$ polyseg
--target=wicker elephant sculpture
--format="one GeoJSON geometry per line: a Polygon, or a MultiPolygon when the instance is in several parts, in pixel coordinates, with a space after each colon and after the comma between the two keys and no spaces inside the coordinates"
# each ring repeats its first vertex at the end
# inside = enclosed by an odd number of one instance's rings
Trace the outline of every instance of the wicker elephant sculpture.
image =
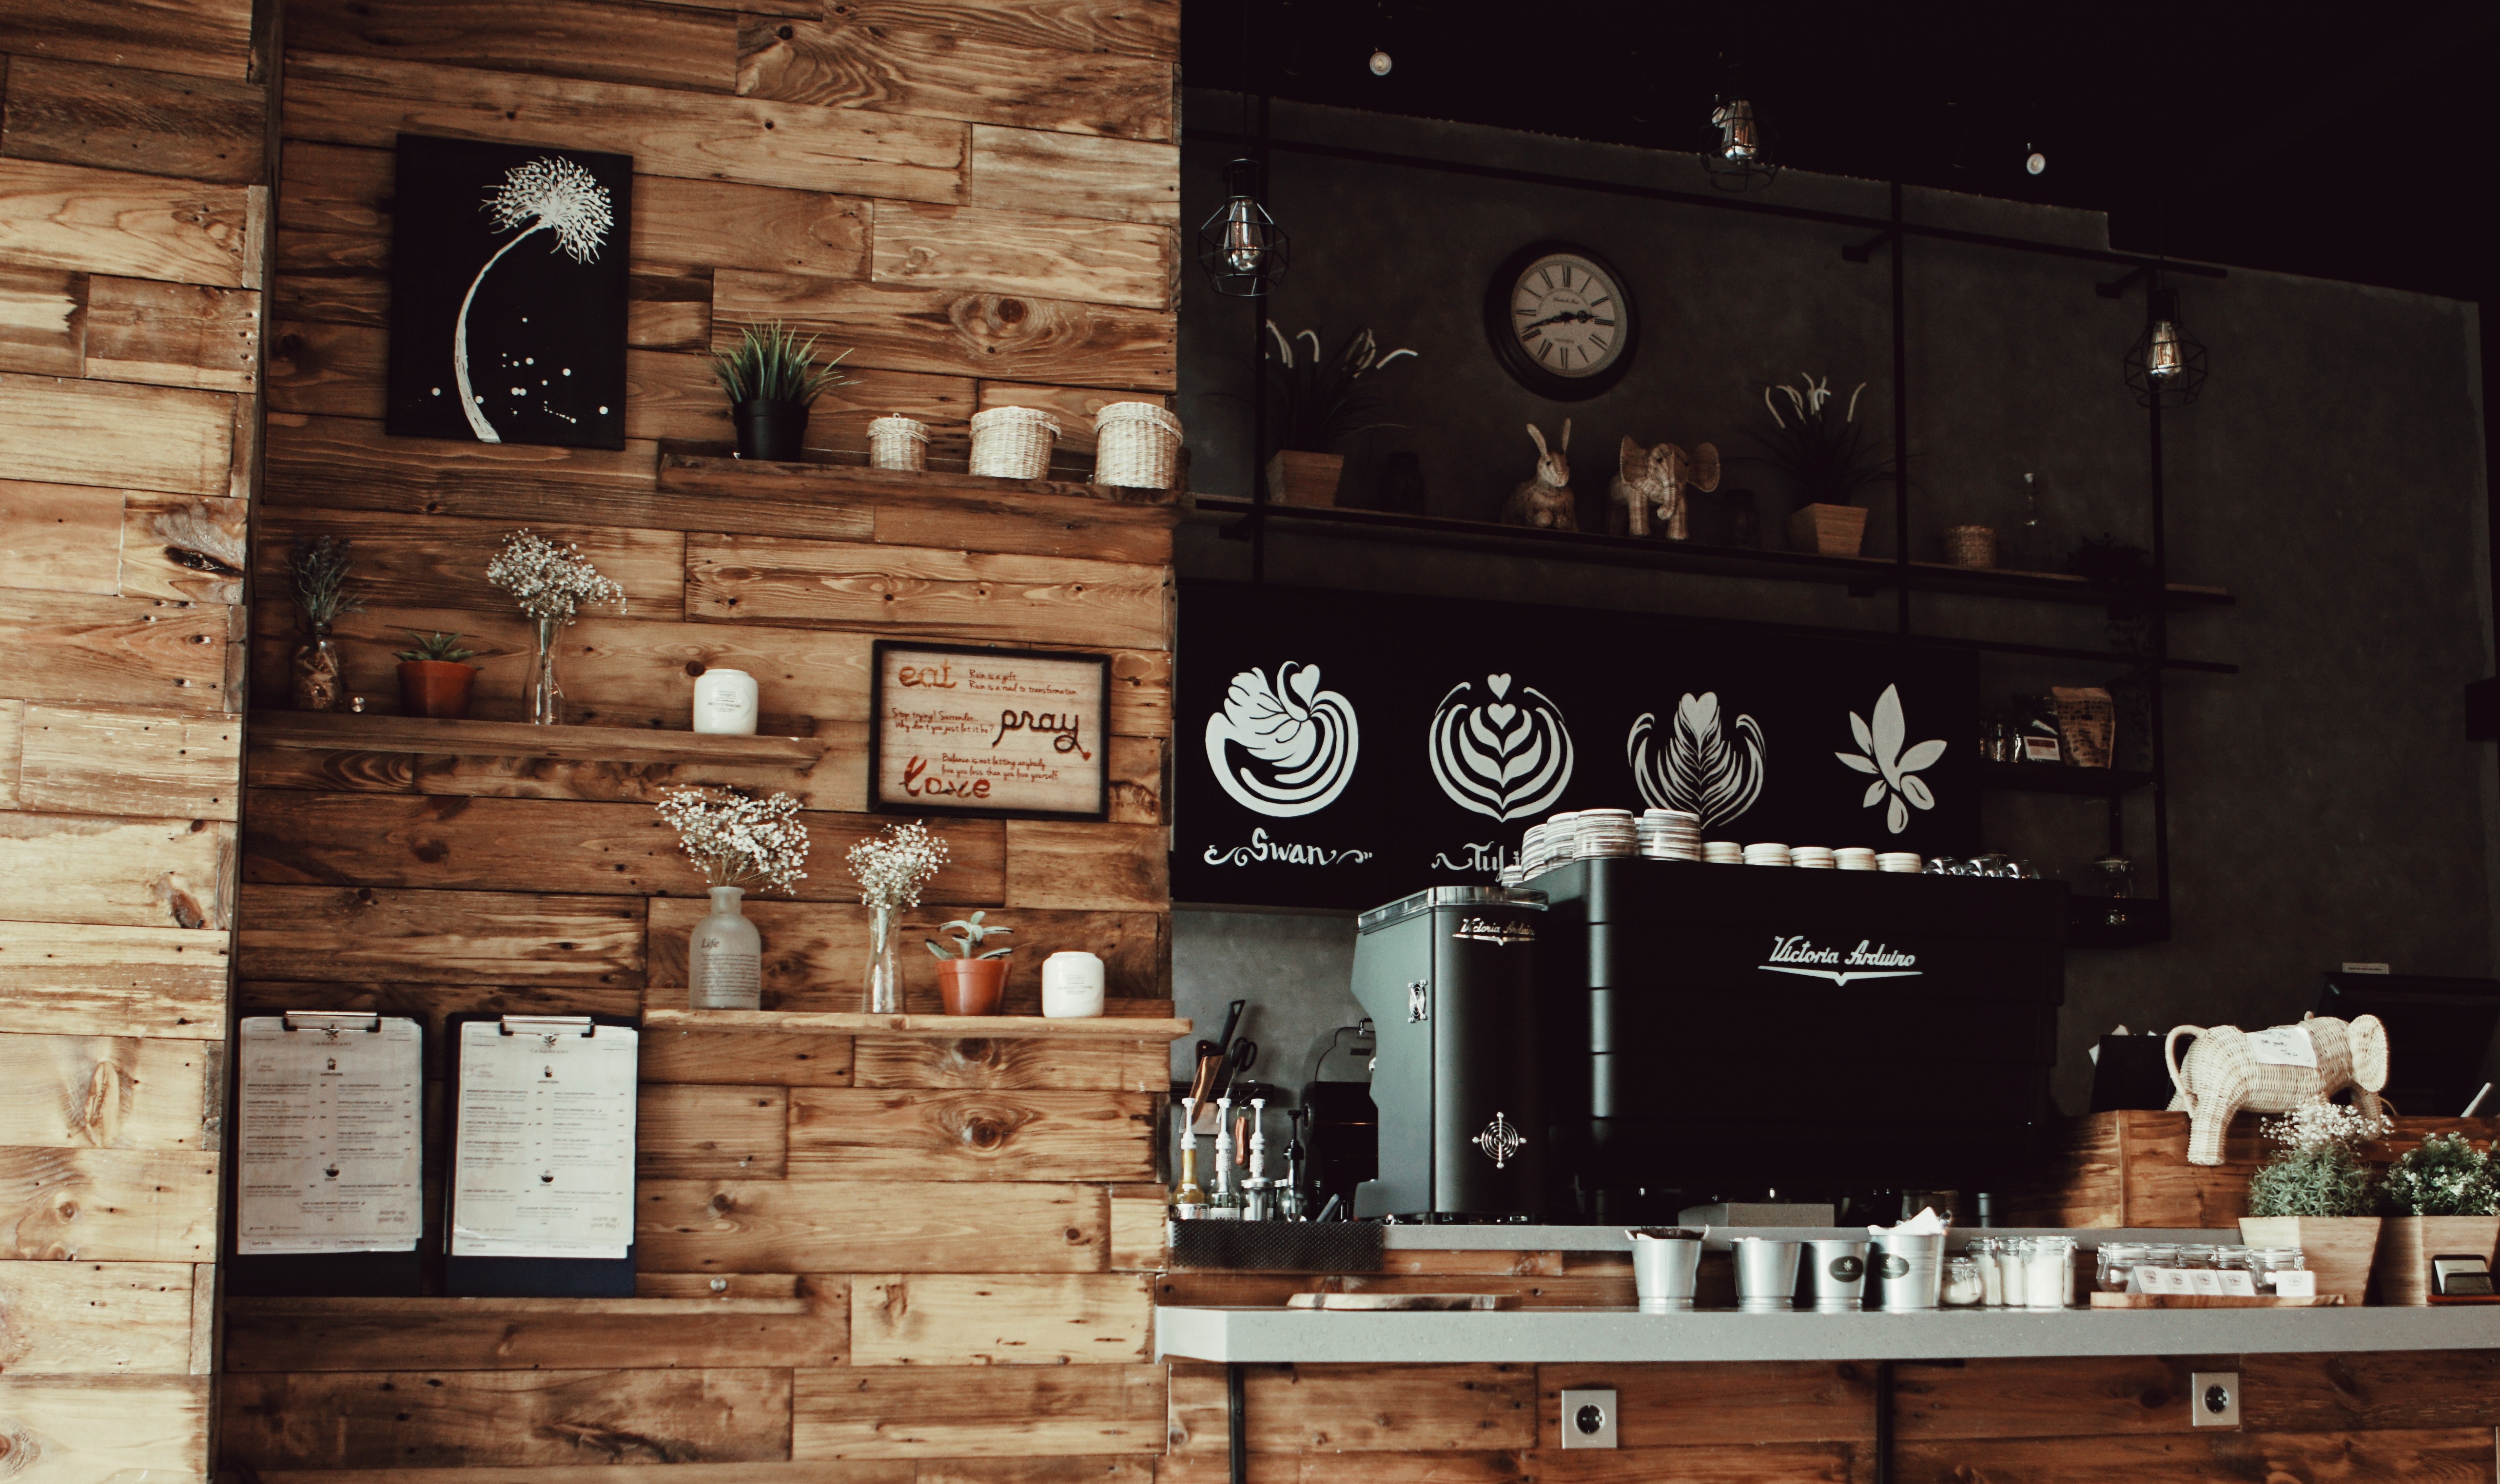
{"type": "Polygon", "coordinates": [[[2379,1117],[2388,1070],[2388,1051],[2385,1028],[2377,1016],[2365,1015],[2349,1021],[2310,1015],[2298,1026],[2277,1027],[2269,1036],[2305,1031],[2316,1066],[2277,1064],[2259,1058],[2248,1033],[2234,1026],[2175,1026],[2164,1040],[2164,1056],[2176,1092],[2169,1109],[2190,1113],[2189,1163],[2207,1166],[2222,1164],[2225,1132],[2239,1112],[2284,1113],[2307,1103],[2330,1099],[2348,1086],[2354,1089],[2354,1105],[2364,1115],[2379,1117]],[[2176,1051],[2177,1039],[2185,1034],[2196,1037],[2183,1063],[2176,1051]]]}

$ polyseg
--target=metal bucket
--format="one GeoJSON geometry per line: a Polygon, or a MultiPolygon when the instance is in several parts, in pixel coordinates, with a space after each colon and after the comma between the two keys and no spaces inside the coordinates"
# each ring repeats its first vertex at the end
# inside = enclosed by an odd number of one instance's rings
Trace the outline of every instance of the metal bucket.
{"type": "Polygon", "coordinates": [[[1818,1310],[1856,1310],[1861,1307],[1866,1286],[1870,1242],[1852,1239],[1818,1239],[1807,1242],[1808,1291],[1812,1307],[1818,1310]]]}
{"type": "Polygon", "coordinates": [[[1631,1242],[1636,1293],[1640,1309],[1649,1312],[1688,1310],[1694,1307],[1698,1265],[1707,1230],[1665,1229],[1632,1229],[1626,1233],[1631,1242]]]}
{"type": "Polygon", "coordinates": [[[1875,1251],[1868,1264],[1876,1308],[1887,1311],[1933,1309],[1939,1306],[1944,1242],[1943,1233],[1922,1236],[1881,1232],[1874,1237],[1875,1251]]]}
{"type": "Polygon", "coordinates": [[[1748,1311],[1786,1311],[1793,1309],[1802,1242],[1760,1238],[1740,1238],[1733,1242],[1740,1310],[1748,1311]]]}

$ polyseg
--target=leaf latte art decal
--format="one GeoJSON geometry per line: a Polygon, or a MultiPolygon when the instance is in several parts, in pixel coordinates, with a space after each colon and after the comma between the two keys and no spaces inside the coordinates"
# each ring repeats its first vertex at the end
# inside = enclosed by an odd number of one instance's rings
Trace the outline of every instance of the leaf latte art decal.
{"type": "Polygon", "coordinates": [[[1241,806],[1274,819],[1311,814],[1335,801],[1352,778],[1359,752],[1359,729],[1352,705],[1340,693],[1319,690],[1319,667],[1289,661],[1278,665],[1273,683],[1258,668],[1239,672],[1232,679],[1222,710],[1208,718],[1204,742],[1210,768],[1221,787],[1241,806]]]}
{"type": "Polygon", "coordinates": [[[1460,683],[1442,697],[1430,726],[1427,754],[1433,776],[1447,796],[1463,808],[1501,821],[1540,814],[1557,802],[1571,779],[1575,755],[1563,716],[1551,699],[1533,688],[1522,687],[1516,699],[1509,698],[1513,676],[1497,673],[1486,678],[1487,700],[1476,699],[1472,681],[1460,683]]]}
{"type": "Polygon", "coordinates": [[[1660,738],[1654,714],[1644,713],[1633,724],[1627,741],[1627,757],[1639,791],[1652,807],[1693,813],[1705,830],[1733,820],[1749,810],[1760,795],[1766,772],[1766,743],[1760,726],[1751,715],[1739,715],[1723,734],[1719,700],[1715,693],[1682,695],[1670,736],[1660,738]]]}

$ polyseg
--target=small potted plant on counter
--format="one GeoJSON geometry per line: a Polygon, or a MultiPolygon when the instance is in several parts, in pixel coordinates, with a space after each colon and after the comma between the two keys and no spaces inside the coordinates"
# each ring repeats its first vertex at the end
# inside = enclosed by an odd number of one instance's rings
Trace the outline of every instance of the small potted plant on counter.
{"type": "Polygon", "coordinates": [[[1863,382],[1842,399],[1831,390],[1828,375],[1821,381],[1802,373],[1796,386],[1777,382],[1763,387],[1763,399],[1775,425],[1771,432],[1754,436],[1766,452],[1761,458],[1788,476],[1800,507],[1790,517],[1788,528],[1793,548],[1827,556],[1858,557],[1862,545],[1867,511],[1855,503],[1859,492],[1892,476],[1893,465],[1855,417],[1863,382]]]}
{"type": "Polygon", "coordinates": [[[709,357],[717,380],[731,403],[740,459],[788,462],[800,460],[811,405],[823,390],[849,384],[837,370],[848,350],[820,365],[815,356],[816,337],[802,339],[776,320],[761,327],[745,327],[735,349],[709,357]]]}
{"type": "Polygon", "coordinates": [[[1288,505],[1333,506],[1343,468],[1343,455],[1330,450],[1344,437],[1374,428],[1399,426],[1366,420],[1378,402],[1377,388],[1366,379],[1402,357],[1416,358],[1413,349],[1400,349],[1381,354],[1371,329],[1359,329],[1332,355],[1325,353],[1319,332],[1307,329],[1289,340],[1270,320],[1265,326],[1273,343],[1266,362],[1277,388],[1279,446],[1266,468],[1269,500],[1288,505]]]}
{"type": "Polygon", "coordinates": [[[987,937],[1008,935],[1012,928],[984,925],[985,912],[974,911],[968,919],[951,920],[940,925],[947,941],[923,940],[938,961],[938,987],[943,1010],[947,1015],[983,1016],[999,1013],[1012,947],[1003,947],[982,952],[979,947],[987,937]]]}
{"type": "Polygon", "coordinates": [[[2360,1146],[2385,1135],[2389,1123],[2350,1107],[2318,1101],[2263,1122],[2264,1138],[2278,1145],[2250,1179],[2247,1215],[2239,1222],[2244,1242],[2253,1246],[2301,1248],[2320,1298],[2340,1293],[2348,1307],[2364,1303],[2382,1223],[2370,1170],[2359,1154],[2360,1146]]]}
{"type": "Polygon", "coordinates": [[[462,634],[437,632],[429,636],[407,629],[417,647],[396,653],[402,715],[441,719],[464,719],[468,714],[477,668],[465,662],[477,653],[457,646],[462,634]]]}
{"type": "Polygon", "coordinates": [[[2461,1133],[2435,1133],[2397,1159],[2385,1175],[2381,1193],[2386,1215],[2377,1250],[2375,1272],[2382,1305],[2425,1306],[2432,1291],[2431,1259],[2444,1255],[2481,1255],[2487,1265],[2500,1245],[2500,1188],[2489,1154],[2477,1149],[2461,1133]]]}

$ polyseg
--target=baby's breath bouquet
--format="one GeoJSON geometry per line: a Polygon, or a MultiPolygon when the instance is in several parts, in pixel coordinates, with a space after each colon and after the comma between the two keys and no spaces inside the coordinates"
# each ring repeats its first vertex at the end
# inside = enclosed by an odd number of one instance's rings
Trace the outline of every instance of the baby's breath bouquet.
{"type": "Polygon", "coordinates": [[[2247,1208],[2251,1216],[2342,1217],[2373,1215],[2377,1210],[2370,1170],[2358,1155],[2360,1146],[2384,1136],[2390,1126],[2385,1116],[2372,1117],[2352,1107],[2316,1101],[2263,1122],[2264,1138],[2282,1147],[2266,1159],[2251,1180],[2247,1208]]]}
{"type": "Polygon", "coordinates": [[[792,895],[803,879],[810,843],[799,814],[800,800],[785,791],[762,795],[735,788],[711,789],[678,788],[664,792],[655,807],[662,818],[678,831],[680,850],[703,870],[710,887],[741,887],[757,883],[792,895]]]}
{"type": "Polygon", "coordinates": [[[524,529],[511,533],[486,567],[487,581],[510,594],[521,610],[536,622],[537,661],[531,687],[532,722],[555,726],[563,721],[563,694],[556,669],[558,629],[574,623],[582,605],[611,603],[623,612],[626,598],[620,584],[601,574],[576,544],[558,545],[524,529]]]}
{"type": "Polygon", "coordinates": [[[861,901],[872,910],[870,953],[866,974],[866,1009],[872,1014],[902,1014],[898,927],[901,910],[919,905],[922,891],[948,859],[947,843],[917,821],[905,824],[891,824],[850,849],[846,858],[861,888],[861,901]]]}
{"type": "Polygon", "coordinates": [[[2388,1213],[2403,1216],[2500,1216],[2500,1184],[2495,1184],[2493,1161],[2458,1132],[2429,1135],[2419,1145],[2401,1156],[2386,1172],[2382,1193],[2388,1213]]]}

